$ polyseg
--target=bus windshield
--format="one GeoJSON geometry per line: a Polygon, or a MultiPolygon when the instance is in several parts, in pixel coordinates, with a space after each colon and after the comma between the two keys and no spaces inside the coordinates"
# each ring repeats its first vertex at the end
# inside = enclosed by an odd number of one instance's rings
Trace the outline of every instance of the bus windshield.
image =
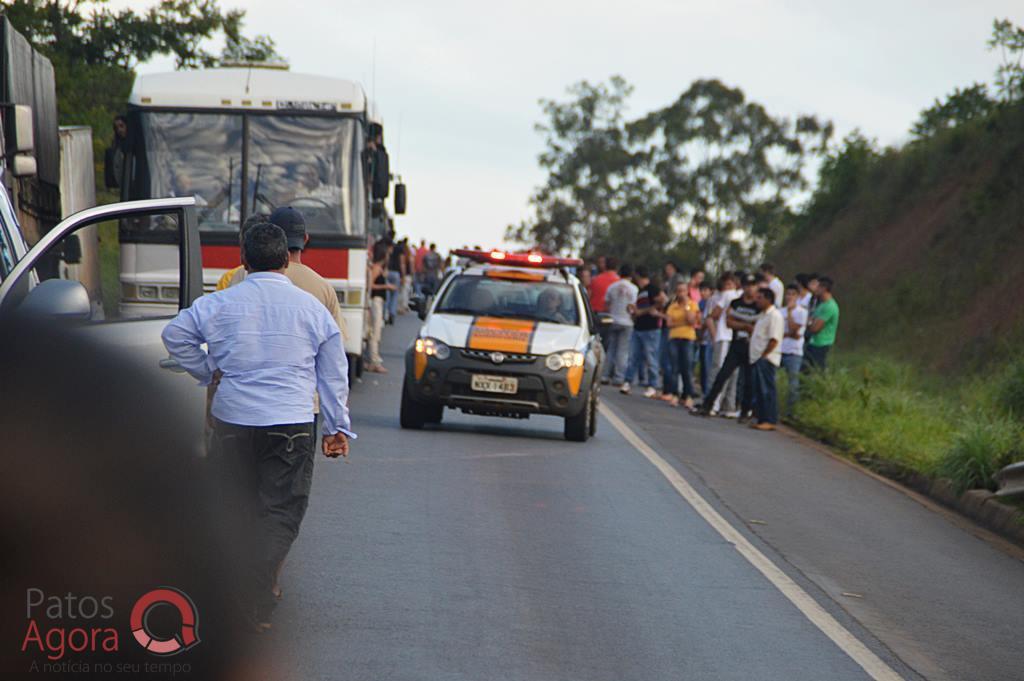
{"type": "MultiPolygon", "coordinates": [[[[244,193],[246,214],[271,212],[277,207],[289,205],[299,209],[305,217],[311,235],[364,235],[366,214],[362,160],[363,137],[359,121],[353,118],[255,114],[249,116],[247,189],[244,193]]],[[[130,198],[196,196],[201,231],[238,231],[242,213],[244,128],[241,114],[140,111],[136,120],[142,136],[135,148],[136,168],[130,198]]]]}

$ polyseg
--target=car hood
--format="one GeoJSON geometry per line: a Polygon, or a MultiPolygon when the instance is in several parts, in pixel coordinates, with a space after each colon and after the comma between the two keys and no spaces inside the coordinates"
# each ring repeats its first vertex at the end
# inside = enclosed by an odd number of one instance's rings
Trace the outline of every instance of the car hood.
{"type": "Polygon", "coordinates": [[[585,338],[584,329],[578,326],[526,320],[488,317],[476,317],[438,313],[431,315],[421,330],[421,336],[432,337],[452,347],[491,351],[545,355],[553,352],[581,348],[585,338]]]}

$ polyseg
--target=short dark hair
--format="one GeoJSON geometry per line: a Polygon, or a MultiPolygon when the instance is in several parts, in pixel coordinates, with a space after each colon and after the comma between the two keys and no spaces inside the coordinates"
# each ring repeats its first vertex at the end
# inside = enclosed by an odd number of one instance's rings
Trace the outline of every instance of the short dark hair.
{"type": "Polygon", "coordinates": [[[768,262],[765,262],[760,265],[761,272],[774,274],[775,270],[774,265],[768,262]]]}
{"type": "Polygon", "coordinates": [[[690,270],[690,277],[694,276],[699,273],[702,274],[706,274],[705,270],[701,267],[695,267],[690,270]]]}
{"type": "Polygon", "coordinates": [[[240,239],[243,238],[248,229],[258,224],[266,223],[270,223],[269,215],[264,213],[254,213],[246,218],[243,222],[240,228],[240,239]]]}
{"type": "Polygon", "coordinates": [[[823,289],[831,293],[834,285],[834,283],[832,279],[826,276],[822,276],[818,278],[819,288],[823,289]]]}
{"type": "Polygon", "coordinates": [[[288,249],[286,235],[280,227],[267,222],[263,222],[250,226],[244,233],[242,244],[242,251],[245,262],[250,270],[254,272],[262,272],[282,269],[288,265],[288,249]]]}
{"type": "Polygon", "coordinates": [[[618,268],[619,276],[624,278],[633,275],[633,268],[629,263],[624,263],[618,268]]]}
{"type": "Polygon", "coordinates": [[[770,303],[775,304],[775,295],[771,288],[767,287],[759,287],[758,292],[766,298],[770,303]]]}
{"type": "Polygon", "coordinates": [[[680,270],[675,262],[671,260],[667,260],[664,265],[666,267],[670,266],[678,272],[680,270]]]}
{"type": "Polygon", "coordinates": [[[613,256],[603,256],[605,259],[605,266],[607,270],[615,271],[618,267],[619,263],[618,259],[613,256]]]}
{"type": "Polygon", "coordinates": [[[804,273],[799,273],[794,276],[796,282],[803,288],[808,288],[811,279],[811,275],[804,273]]]}
{"type": "Polygon", "coordinates": [[[762,273],[760,272],[754,275],[753,275],[756,282],[758,283],[762,283],[767,281],[767,277],[762,273]]]}
{"type": "Polygon", "coordinates": [[[635,276],[639,278],[649,278],[649,272],[646,266],[640,265],[635,268],[635,276]]]}
{"type": "Polygon", "coordinates": [[[791,283],[786,285],[785,290],[791,290],[795,292],[799,293],[799,289],[798,285],[794,283],[791,283]]]}
{"type": "Polygon", "coordinates": [[[708,279],[704,279],[699,286],[699,290],[712,290],[714,288],[708,279]]]}
{"type": "Polygon", "coordinates": [[[374,244],[372,251],[372,262],[376,263],[383,261],[387,258],[387,253],[389,244],[384,241],[379,241],[374,244]]]}

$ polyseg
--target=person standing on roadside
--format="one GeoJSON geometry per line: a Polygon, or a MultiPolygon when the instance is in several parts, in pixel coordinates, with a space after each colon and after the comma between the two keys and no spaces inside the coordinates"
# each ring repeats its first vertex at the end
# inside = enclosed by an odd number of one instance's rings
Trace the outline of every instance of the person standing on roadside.
{"type": "Polygon", "coordinates": [[[803,360],[804,332],[808,317],[806,309],[799,304],[800,291],[797,284],[789,284],[785,290],[784,306],[780,311],[785,322],[784,334],[781,344],[781,365],[787,373],[788,383],[786,406],[786,414],[791,416],[793,407],[799,398],[799,376],[803,360]]]}
{"type": "Polygon", "coordinates": [[[180,313],[164,328],[162,338],[169,355],[204,386],[209,384],[218,370],[222,376],[211,407],[214,424],[214,447],[210,464],[229,480],[245,480],[247,488],[241,512],[258,523],[261,543],[253,556],[245,581],[253,626],[258,630],[267,630],[276,601],[273,589],[274,576],[298,532],[289,510],[294,487],[298,487],[314,440],[314,391],[319,392],[323,427],[323,452],[327,457],[347,456],[352,432],[347,405],[348,394],[347,365],[340,328],[321,302],[291,283],[284,274],[289,264],[287,238],[281,228],[266,222],[249,227],[243,238],[242,259],[249,276],[238,285],[201,297],[180,313]],[[288,338],[288,344],[274,342],[274,338],[288,338]]]}
{"type": "Polygon", "coordinates": [[[386,309],[385,324],[392,325],[398,313],[400,292],[405,274],[405,262],[404,253],[401,242],[395,240],[393,231],[387,239],[389,250],[386,276],[388,284],[394,287],[388,290],[386,300],[386,309]]]}
{"type": "Polygon", "coordinates": [[[389,252],[388,243],[381,241],[374,245],[372,252],[372,261],[370,269],[370,331],[368,344],[369,358],[369,363],[366,370],[373,373],[388,373],[383,364],[380,349],[385,318],[385,306],[388,293],[394,290],[394,285],[388,281],[387,272],[387,263],[389,252]]]}
{"type": "MultiPolygon", "coordinates": [[[[715,330],[711,364],[710,381],[712,385],[716,382],[718,374],[725,362],[733,337],[733,332],[727,323],[729,309],[732,302],[742,294],[738,289],[739,282],[734,272],[725,272],[718,280],[717,292],[713,295],[709,306],[711,310],[709,316],[714,325],[715,330]]],[[[713,413],[717,410],[721,413],[731,413],[736,411],[736,390],[737,378],[734,374],[725,381],[717,394],[721,397],[719,406],[714,404],[715,400],[709,400],[713,387],[703,392],[701,408],[713,413]]]]}
{"type": "Polygon", "coordinates": [[[420,245],[415,251],[413,258],[414,291],[417,296],[423,295],[423,273],[424,275],[423,261],[426,254],[429,250],[425,239],[421,239],[420,245]]]}
{"type": "Polygon", "coordinates": [[[839,306],[833,295],[833,281],[827,277],[819,277],[817,296],[818,302],[810,316],[808,325],[809,337],[805,344],[805,355],[807,367],[824,370],[827,366],[827,358],[835,342],[839,321],[840,311],[839,306]]]}
{"type": "Polygon", "coordinates": [[[775,271],[775,267],[772,263],[765,262],[760,265],[759,272],[764,278],[764,282],[772,291],[774,295],[774,300],[777,305],[781,305],[784,297],[784,292],[785,286],[783,282],[777,275],[775,271]]]}
{"type": "Polygon", "coordinates": [[[669,299],[673,298],[678,285],[686,281],[685,277],[679,269],[675,262],[671,261],[667,261],[663,267],[663,273],[664,277],[662,283],[663,289],[669,299]]]}
{"type": "Polygon", "coordinates": [[[664,399],[674,406],[681,404],[687,408],[692,408],[695,391],[693,385],[693,346],[697,340],[697,329],[700,324],[700,315],[698,305],[688,296],[688,284],[682,281],[677,287],[673,301],[666,310],[666,323],[669,329],[670,356],[672,363],[672,375],[670,380],[666,382],[664,399]],[[680,394],[680,381],[682,385],[680,394]]]}
{"type": "Polygon", "coordinates": [[[743,420],[747,419],[752,411],[753,387],[750,373],[749,354],[749,337],[760,311],[756,304],[757,281],[754,275],[748,274],[742,277],[742,295],[731,302],[726,315],[726,325],[733,333],[728,352],[707,398],[695,413],[704,416],[709,415],[716,399],[734,373],[739,373],[737,391],[740,395],[740,413],[726,410],[729,405],[723,403],[721,412],[723,416],[734,418],[738,416],[743,420]]]}
{"type": "Polygon", "coordinates": [[[752,328],[749,344],[749,361],[753,385],[753,415],[756,422],[751,424],[752,428],[765,431],[774,430],[778,423],[778,403],[776,381],[776,371],[781,361],[781,344],[783,339],[785,323],[781,314],[774,304],[774,292],[765,285],[756,293],[756,304],[760,311],[760,315],[752,328]]]}
{"type": "Polygon", "coordinates": [[[691,268],[687,291],[688,295],[694,302],[699,304],[701,299],[700,286],[705,281],[706,274],[701,267],[691,268]]]}
{"type": "Polygon", "coordinates": [[[634,316],[634,328],[631,338],[628,366],[624,382],[620,389],[623,394],[630,394],[631,384],[639,381],[645,388],[643,395],[649,398],[654,396],[660,383],[659,357],[660,329],[662,318],[661,308],[666,299],[660,288],[651,281],[646,268],[637,267],[634,279],[638,292],[634,316]]]}
{"type": "Polygon", "coordinates": [[[620,278],[615,269],[617,263],[614,258],[600,256],[597,260],[598,273],[591,279],[590,290],[590,295],[592,310],[597,313],[607,312],[606,294],[610,286],[620,278]]]}
{"type": "Polygon", "coordinates": [[[435,294],[439,283],[444,263],[435,243],[431,243],[422,260],[423,275],[422,288],[422,293],[429,296],[435,294]]]}
{"type": "Polygon", "coordinates": [[[619,269],[619,278],[607,287],[604,298],[605,308],[612,318],[612,322],[607,331],[608,341],[607,354],[608,358],[602,382],[618,386],[623,383],[629,357],[630,342],[634,327],[633,316],[635,312],[639,289],[630,279],[633,271],[631,265],[623,264],[619,269]]]}
{"type": "Polygon", "coordinates": [[[698,358],[700,365],[700,384],[702,397],[708,393],[710,386],[712,370],[712,360],[715,326],[715,320],[710,318],[712,297],[714,290],[708,281],[703,281],[700,286],[701,299],[698,304],[701,318],[701,324],[698,332],[699,342],[698,358]]]}

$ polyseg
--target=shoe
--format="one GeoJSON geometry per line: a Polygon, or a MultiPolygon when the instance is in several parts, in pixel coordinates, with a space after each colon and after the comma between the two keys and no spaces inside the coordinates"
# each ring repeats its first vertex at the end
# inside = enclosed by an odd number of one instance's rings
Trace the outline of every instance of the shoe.
{"type": "Polygon", "coordinates": [[[629,395],[631,392],[631,387],[629,382],[624,382],[620,388],[620,392],[625,395],[629,395]]]}
{"type": "Polygon", "coordinates": [[[769,423],[752,423],[749,428],[755,429],[761,431],[772,431],[776,430],[776,425],[769,423]]]}
{"type": "Polygon", "coordinates": [[[737,419],[740,415],[740,411],[730,411],[726,412],[722,411],[724,412],[719,412],[719,416],[729,419],[737,419]]]}
{"type": "Polygon", "coordinates": [[[687,398],[686,400],[681,403],[684,408],[689,410],[693,410],[694,408],[694,403],[692,399],[691,398],[687,398]]]}
{"type": "Polygon", "coordinates": [[[601,378],[600,383],[603,385],[609,385],[611,382],[609,378],[601,378]]]}
{"type": "Polygon", "coordinates": [[[678,397],[674,395],[670,395],[668,400],[666,400],[671,407],[675,407],[679,406],[680,402],[678,397]]]}
{"type": "Polygon", "coordinates": [[[652,387],[647,387],[643,393],[643,397],[648,398],[653,398],[657,395],[657,391],[652,387]]]}
{"type": "Polygon", "coordinates": [[[366,371],[368,372],[382,374],[388,373],[388,371],[383,365],[377,364],[367,366],[366,371]]]}

